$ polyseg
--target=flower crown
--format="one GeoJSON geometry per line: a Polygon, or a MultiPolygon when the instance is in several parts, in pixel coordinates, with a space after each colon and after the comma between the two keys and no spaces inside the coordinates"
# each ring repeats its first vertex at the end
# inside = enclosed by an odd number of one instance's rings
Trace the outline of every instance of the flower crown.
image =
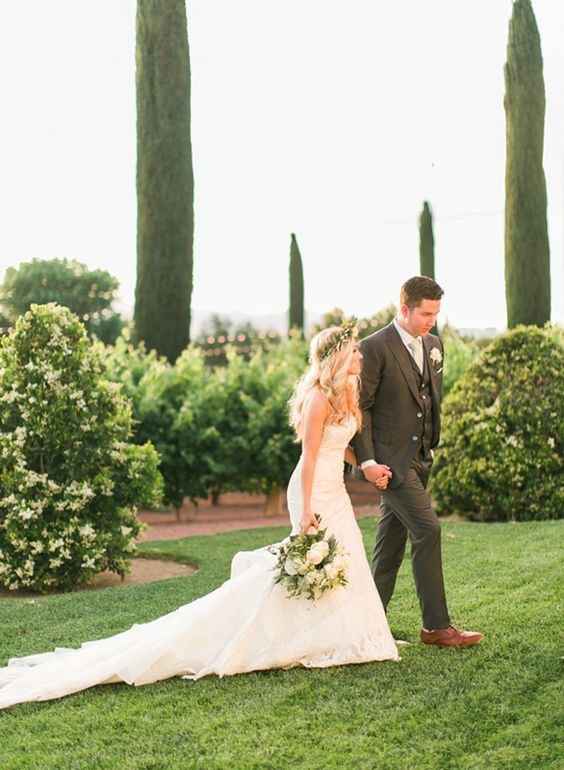
{"type": "Polygon", "coordinates": [[[322,361],[339,351],[350,342],[358,336],[358,330],[353,319],[349,320],[343,321],[339,330],[332,335],[328,343],[319,351],[318,356],[319,360],[322,361]]]}

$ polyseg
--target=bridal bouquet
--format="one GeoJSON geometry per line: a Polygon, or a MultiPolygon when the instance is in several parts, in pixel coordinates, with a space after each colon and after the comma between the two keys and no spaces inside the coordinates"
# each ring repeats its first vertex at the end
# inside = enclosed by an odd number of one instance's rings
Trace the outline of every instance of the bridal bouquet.
{"type": "Polygon", "coordinates": [[[310,534],[295,535],[271,550],[277,557],[275,583],[280,583],[286,588],[289,598],[319,599],[325,592],[347,584],[345,554],[338,544],[334,536],[326,537],[327,530],[319,528],[310,534]]]}

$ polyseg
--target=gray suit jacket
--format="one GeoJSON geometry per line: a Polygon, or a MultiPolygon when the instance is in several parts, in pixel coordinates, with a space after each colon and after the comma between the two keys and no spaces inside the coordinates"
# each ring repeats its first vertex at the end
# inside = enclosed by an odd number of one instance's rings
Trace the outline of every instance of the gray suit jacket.
{"type": "MultiPolygon", "coordinates": [[[[363,418],[362,430],[351,441],[359,464],[371,458],[392,468],[391,489],[402,483],[417,449],[418,442],[413,439],[421,435],[421,418],[422,406],[416,374],[411,363],[410,355],[392,322],[386,327],[363,339],[360,344],[363,360],[360,401],[363,418]]],[[[440,410],[442,395],[442,369],[444,361],[436,362],[429,355],[433,348],[438,348],[444,358],[443,346],[439,337],[428,333],[423,339],[423,347],[430,373],[430,384],[433,412],[433,431],[431,447],[437,446],[440,438],[440,410]]]]}

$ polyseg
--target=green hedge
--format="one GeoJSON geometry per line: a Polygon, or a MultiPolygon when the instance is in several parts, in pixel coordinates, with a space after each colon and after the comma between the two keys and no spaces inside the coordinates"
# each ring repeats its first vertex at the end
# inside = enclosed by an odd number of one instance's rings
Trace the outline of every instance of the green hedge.
{"type": "Polygon", "coordinates": [[[119,339],[115,347],[106,348],[107,377],[121,384],[131,400],[135,422],[135,440],[139,443],[151,442],[159,452],[161,459],[160,469],[164,477],[166,502],[179,509],[185,497],[193,500],[230,491],[260,492],[271,495],[284,487],[299,456],[299,450],[288,422],[288,400],[295,382],[305,368],[307,353],[305,343],[295,337],[264,350],[257,350],[248,361],[245,355],[231,348],[226,351],[226,366],[213,369],[206,365],[205,352],[194,346],[187,348],[173,366],[153,353],[147,354],[142,347],[134,347],[128,339],[119,339]]]}
{"type": "Polygon", "coordinates": [[[514,520],[553,519],[564,517],[564,334],[558,327],[537,328],[521,326],[495,339],[468,368],[445,400],[443,414],[444,428],[431,488],[440,513],[459,512],[472,519],[502,521],[514,520]]]}

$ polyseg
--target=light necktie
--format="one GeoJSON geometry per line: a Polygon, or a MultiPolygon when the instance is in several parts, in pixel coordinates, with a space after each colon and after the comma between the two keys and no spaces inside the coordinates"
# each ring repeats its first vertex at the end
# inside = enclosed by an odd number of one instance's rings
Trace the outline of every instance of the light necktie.
{"type": "Polygon", "coordinates": [[[416,338],[409,342],[408,346],[419,369],[422,374],[423,371],[423,354],[422,343],[421,338],[416,338]]]}

